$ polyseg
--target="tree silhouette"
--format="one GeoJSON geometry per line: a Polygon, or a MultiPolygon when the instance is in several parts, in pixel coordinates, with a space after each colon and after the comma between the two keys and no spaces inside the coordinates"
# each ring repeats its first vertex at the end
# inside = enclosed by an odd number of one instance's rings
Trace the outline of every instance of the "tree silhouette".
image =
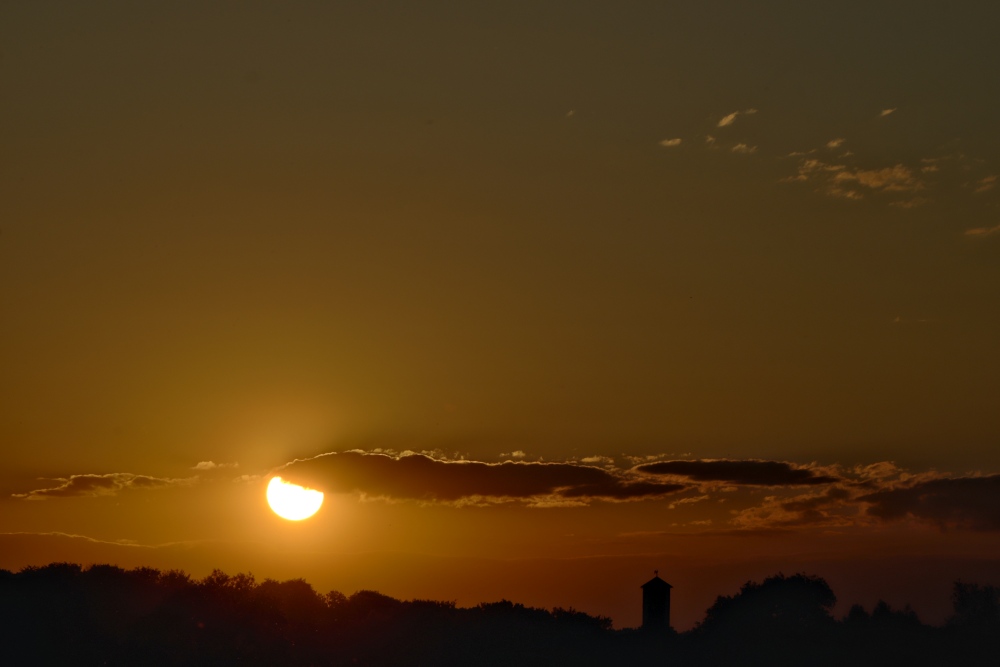
{"type": "Polygon", "coordinates": [[[704,630],[712,632],[725,628],[741,628],[754,633],[778,631],[785,632],[817,627],[833,621],[830,612],[837,599],[826,581],[818,577],[800,574],[788,577],[778,574],[759,583],[748,581],[735,596],[720,596],[708,610],[701,626],[704,630]]]}
{"type": "Polygon", "coordinates": [[[1000,589],[993,586],[983,586],[958,581],[954,583],[952,597],[953,609],[954,613],[949,619],[948,624],[987,629],[1000,629],[1000,589]]]}
{"type": "Polygon", "coordinates": [[[826,664],[830,654],[817,648],[829,639],[834,623],[830,612],[837,599],[826,581],[818,577],[802,574],[787,576],[779,574],[758,583],[749,580],[735,596],[720,596],[707,611],[705,618],[696,629],[695,634],[701,641],[701,653],[709,657],[711,662],[754,665],[799,664],[826,664]]]}
{"type": "Polygon", "coordinates": [[[3,665],[189,665],[390,666],[617,665],[691,667],[723,665],[996,665],[1000,647],[997,588],[957,582],[953,591],[954,614],[943,628],[925,626],[908,606],[896,610],[881,600],[870,612],[855,604],[839,623],[829,614],[836,598],[824,579],[804,574],[771,576],[759,583],[747,582],[735,595],[718,597],[696,628],[685,633],[613,629],[610,619],[560,607],[549,611],[505,600],[460,609],[454,602],[423,600],[402,601],[368,589],[346,596],[336,590],[320,595],[304,579],[257,581],[251,573],[230,575],[217,569],[199,581],[180,571],[55,563],[14,572],[0,570],[0,637],[3,665]]]}

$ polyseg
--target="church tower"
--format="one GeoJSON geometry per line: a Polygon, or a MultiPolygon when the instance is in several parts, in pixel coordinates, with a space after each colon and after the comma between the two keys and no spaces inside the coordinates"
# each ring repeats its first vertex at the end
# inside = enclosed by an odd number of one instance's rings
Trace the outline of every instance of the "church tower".
{"type": "Polygon", "coordinates": [[[654,577],[640,587],[643,591],[642,628],[646,630],[666,630],[670,628],[670,594],[672,586],[658,576],[658,571],[654,571],[654,577]]]}

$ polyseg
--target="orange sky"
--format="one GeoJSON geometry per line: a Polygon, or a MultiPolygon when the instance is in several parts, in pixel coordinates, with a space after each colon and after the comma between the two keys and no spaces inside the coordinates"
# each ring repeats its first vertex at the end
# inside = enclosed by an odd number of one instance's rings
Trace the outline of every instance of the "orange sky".
{"type": "Polygon", "coordinates": [[[475,602],[498,597],[611,615],[619,627],[638,623],[638,587],[656,568],[673,585],[675,626],[690,627],[718,593],[732,593],[748,578],[801,569],[827,577],[842,601],[912,603],[929,619],[941,619],[954,578],[999,582],[1000,488],[1000,137],[994,4],[812,7],[790,2],[583,6],[565,2],[331,6],[310,4],[42,2],[0,6],[0,355],[0,568],[72,560],[309,578],[318,587],[475,602]],[[326,491],[318,516],[290,526],[265,507],[263,487],[276,471],[326,491]]]}

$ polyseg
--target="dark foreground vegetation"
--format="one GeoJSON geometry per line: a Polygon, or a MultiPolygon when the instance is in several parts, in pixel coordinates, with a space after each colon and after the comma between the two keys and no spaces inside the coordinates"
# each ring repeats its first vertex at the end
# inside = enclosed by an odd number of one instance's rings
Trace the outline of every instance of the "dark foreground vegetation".
{"type": "Polygon", "coordinates": [[[719,597],[696,628],[684,633],[613,630],[609,619],[560,608],[549,611],[503,601],[459,609],[453,603],[420,600],[400,601],[373,591],[360,591],[348,597],[334,591],[321,596],[304,580],[256,582],[252,575],[215,572],[199,581],[181,572],[56,563],[15,572],[0,570],[0,663],[7,665],[408,665],[705,665],[1000,665],[1000,589],[956,582],[953,593],[954,614],[942,628],[924,625],[910,609],[893,609],[881,602],[871,612],[856,605],[843,620],[830,615],[836,597],[823,579],[804,575],[770,577],[761,583],[749,582],[735,595],[719,597]]]}

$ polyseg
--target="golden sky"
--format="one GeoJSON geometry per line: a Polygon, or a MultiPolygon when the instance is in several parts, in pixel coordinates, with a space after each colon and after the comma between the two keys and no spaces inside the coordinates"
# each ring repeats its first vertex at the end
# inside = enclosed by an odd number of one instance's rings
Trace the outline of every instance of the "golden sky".
{"type": "Polygon", "coordinates": [[[1000,580],[1000,96],[997,4],[736,2],[587,4],[563,2],[398,3],[40,2],[0,5],[0,517],[0,568],[64,560],[178,567],[202,576],[216,566],[266,577],[306,577],[318,587],[459,600],[467,604],[502,598],[611,615],[619,627],[639,623],[638,587],[655,568],[674,585],[675,626],[689,627],[719,593],[731,593],[748,578],[803,569],[828,578],[842,602],[911,602],[931,621],[943,615],[951,580],[1000,580]],[[263,488],[275,472],[327,493],[317,516],[291,525],[267,509],[263,488]]]}

